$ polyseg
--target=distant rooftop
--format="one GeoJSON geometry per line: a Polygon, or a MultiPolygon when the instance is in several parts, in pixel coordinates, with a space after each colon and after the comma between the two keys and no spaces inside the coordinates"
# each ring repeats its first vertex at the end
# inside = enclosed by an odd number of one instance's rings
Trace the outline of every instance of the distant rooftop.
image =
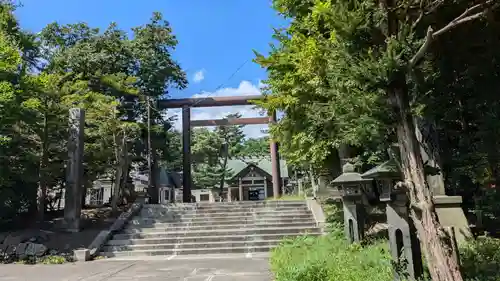
{"type": "MultiPolygon", "coordinates": [[[[258,158],[254,157],[252,158],[229,159],[227,164],[234,174],[237,174],[247,167],[251,164],[256,166],[272,176],[272,165],[270,157],[262,157],[258,158]]],[[[288,178],[288,169],[287,165],[286,160],[280,160],[280,169],[281,177],[288,178]]]]}
{"type": "MultiPolygon", "coordinates": [[[[232,174],[236,175],[246,168],[252,164],[261,169],[270,175],[272,175],[272,168],[271,161],[270,157],[249,157],[251,158],[228,159],[227,165],[228,169],[231,169],[232,174]]],[[[182,172],[169,172],[163,168],[158,168],[160,169],[158,182],[160,186],[168,186],[173,184],[177,187],[181,187],[182,181],[182,172]]],[[[147,182],[149,178],[147,172],[145,172],[134,170],[131,174],[132,179],[144,182],[147,182]]],[[[280,160],[280,173],[282,178],[289,178],[287,165],[286,160],[280,160]]]]}

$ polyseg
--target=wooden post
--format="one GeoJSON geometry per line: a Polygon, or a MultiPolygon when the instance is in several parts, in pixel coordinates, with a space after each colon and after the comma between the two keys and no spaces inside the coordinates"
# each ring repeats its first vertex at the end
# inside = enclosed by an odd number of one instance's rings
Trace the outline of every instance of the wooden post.
{"type": "Polygon", "coordinates": [[[191,174],[191,143],[190,120],[190,107],[185,105],[182,109],[182,123],[183,131],[182,129],[183,136],[182,134],[183,144],[183,202],[187,203],[191,202],[191,187],[192,183],[191,174]]]}
{"type": "Polygon", "coordinates": [[[285,183],[284,178],[281,177],[281,182],[280,180],[281,188],[281,193],[282,195],[286,195],[287,193],[286,187],[285,183]]]}
{"type": "MultiPolygon", "coordinates": [[[[271,138],[270,141],[271,162],[272,168],[272,173],[273,193],[274,199],[277,199],[281,197],[280,191],[280,183],[281,179],[280,170],[280,162],[277,142],[275,141],[271,138]]],[[[277,122],[276,112],[271,112],[269,116],[269,124],[273,124],[277,122]]]]}
{"type": "Polygon", "coordinates": [[[239,178],[239,200],[242,201],[243,201],[244,198],[243,193],[243,189],[242,180],[243,179],[239,178]]]}
{"type": "Polygon", "coordinates": [[[303,180],[301,179],[297,179],[298,189],[298,195],[301,196],[304,194],[303,185],[303,180]]]}
{"type": "Polygon", "coordinates": [[[268,197],[267,186],[268,188],[267,182],[267,178],[264,178],[264,196],[266,200],[268,197]]]}

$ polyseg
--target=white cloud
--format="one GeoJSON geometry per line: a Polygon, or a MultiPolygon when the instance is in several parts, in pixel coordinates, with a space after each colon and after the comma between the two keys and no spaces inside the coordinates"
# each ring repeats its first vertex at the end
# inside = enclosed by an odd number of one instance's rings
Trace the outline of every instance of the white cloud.
{"type": "Polygon", "coordinates": [[[261,89],[267,86],[267,84],[266,84],[261,80],[259,80],[258,84],[258,88],[261,89]]]}
{"type": "MultiPolygon", "coordinates": [[[[264,116],[264,112],[252,105],[248,106],[232,106],[203,108],[191,108],[191,120],[221,119],[229,114],[240,113],[244,117],[248,118],[253,117],[259,117],[264,116]]],[[[233,96],[260,95],[261,93],[260,88],[248,81],[242,81],[237,88],[223,88],[214,92],[203,92],[200,94],[193,95],[192,97],[210,97],[233,96]]],[[[261,132],[269,127],[265,124],[260,125],[246,125],[243,130],[247,138],[261,137],[267,135],[267,133],[261,132]]],[[[176,116],[177,120],[175,123],[175,128],[182,131],[181,116],[181,109],[168,110],[168,116],[176,116]]]]}
{"type": "Polygon", "coordinates": [[[202,69],[198,71],[194,74],[193,79],[193,81],[196,83],[198,83],[204,80],[205,78],[205,72],[207,72],[203,69],[202,69]]]}

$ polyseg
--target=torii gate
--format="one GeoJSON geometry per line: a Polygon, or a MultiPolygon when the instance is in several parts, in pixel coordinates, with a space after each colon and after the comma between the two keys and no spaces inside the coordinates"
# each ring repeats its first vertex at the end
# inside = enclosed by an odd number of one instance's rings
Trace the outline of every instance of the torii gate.
{"type": "MultiPolygon", "coordinates": [[[[191,202],[192,175],[191,174],[191,127],[214,126],[244,125],[267,124],[277,122],[276,112],[269,113],[269,117],[241,118],[206,120],[190,120],[191,108],[230,106],[253,105],[252,101],[265,99],[263,95],[253,95],[251,96],[210,97],[200,98],[189,98],[179,99],[161,100],[157,103],[160,109],[182,108],[182,136],[183,158],[183,202],[191,202]]],[[[280,197],[281,177],[279,156],[277,143],[270,138],[270,147],[272,170],[272,176],[273,192],[275,200],[280,197]]]]}

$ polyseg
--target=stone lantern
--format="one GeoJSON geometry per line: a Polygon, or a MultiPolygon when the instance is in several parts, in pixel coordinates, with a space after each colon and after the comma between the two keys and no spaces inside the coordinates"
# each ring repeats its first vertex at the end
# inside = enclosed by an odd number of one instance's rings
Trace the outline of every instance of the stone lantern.
{"type": "Polygon", "coordinates": [[[388,160],[380,165],[373,168],[362,174],[361,177],[368,179],[373,179],[376,184],[376,188],[379,194],[379,200],[382,202],[390,202],[394,192],[394,187],[397,182],[401,180],[401,173],[396,161],[393,159],[388,160]]]}
{"type": "Polygon", "coordinates": [[[397,163],[398,163],[394,153],[390,153],[390,160],[366,172],[362,176],[363,178],[372,179],[376,181],[380,201],[386,203],[386,212],[388,228],[388,232],[391,255],[394,261],[406,261],[401,265],[405,265],[406,276],[401,276],[400,273],[395,271],[395,280],[416,280],[422,276],[423,270],[421,254],[420,242],[417,237],[416,230],[412,222],[409,217],[409,204],[407,196],[404,191],[395,189],[395,184],[402,179],[401,173],[397,163]]]}
{"type": "Polygon", "coordinates": [[[365,185],[370,183],[371,179],[363,179],[360,174],[355,171],[354,165],[347,163],[343,167],[343,173],[338,177],[332,181],[332,185],[338,187],[342,199],[344,216],[345,234],[350,243],[356,242],[360,242],[363,237],[364,232],[365,212],[362,201],[363,193],[365,189],[365,185]]]}

